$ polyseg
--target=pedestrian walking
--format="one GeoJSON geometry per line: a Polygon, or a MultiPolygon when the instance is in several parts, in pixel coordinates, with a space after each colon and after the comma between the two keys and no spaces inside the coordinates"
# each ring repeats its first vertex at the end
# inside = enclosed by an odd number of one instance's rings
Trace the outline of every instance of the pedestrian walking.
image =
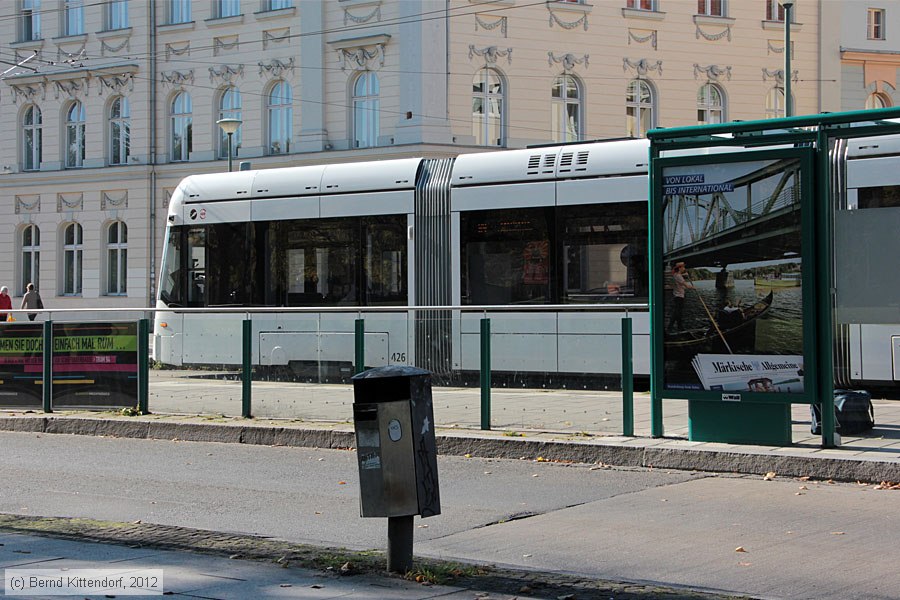
{"type": "MultiPolygon", "coordinates": [[[[8,287],[3,285],[0,289],[0,311],[8,310],[12,310],[12,306],[11,299],[8,293],[8,287]]],[[[4,312],[0,312],[0,323],[5,322],[10,318],[11,314],[4,312]]]]}
{"type": "MultiPolygon", "coordinates": [[[[40,294],[35,288],[34,283],[28,283],[26,287],[26,292],[23,298],[21,309],[43,309],[44,307],[40,294]]],[[[28,313],[28,317],[30,321],[34,321],[37,313],[28,313]]]]}
{"type": "Polygon", "coordinates": [[[673,278],[674,282],[673,293],[672,314],[667,329],[670,330],[674,328],[676,332],[684,329],[683,318],[685,299],[685,292],[687,288],[694,288],[693,284],[685,279],[685,274],[687,270],[684,262],[677,262],[673,269],[673,278]]]}

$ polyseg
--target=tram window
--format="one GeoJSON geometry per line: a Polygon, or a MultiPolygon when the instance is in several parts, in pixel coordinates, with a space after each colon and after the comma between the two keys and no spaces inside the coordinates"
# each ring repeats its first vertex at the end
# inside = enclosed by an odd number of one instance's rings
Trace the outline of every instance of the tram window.
{"type": "Polygon", "coordinates": [[[875,187],[858,188],[858,209],[878,208],[900,207],[900,186],[879,186],[875,187]]]}
{"type": "Polygon", "coordinates": [[[248,266],[253,264],[255,260],[254,255],[253,230],[247,223],[223,223],[208,226],[206,244],[206,293],[208,306],[227,306],[231,305],[242,306],[249,304],[250,274],[248,266]]]}
{"type": "Polygon", "coordinates": [[[612,203],[599,205],[573,206],[560,209],[560,218],[563,253],[563,303],[595,303],[618,298],[646,297],[647,284],[646,241],[648,233],[646,205],[639,203],[612,203]]]}
{"type": "Polygon", "coordinates": [[[550,238],[552,209],[538,208],[496,211],[474,211],[461,214],[461,231],[462,303],[477,305],[496,305],[520,303],[551,304],[553,268],[552,246],[550,238]]]}
{"type": "Polygon", "coordinates": [[[407,288],[407,256],[406,215],[371,217],[363,220],[363,234],[365,289],[365,304],[370,305],[406,305],[408,297],[407,288]]]}
{"type": "Polygon", "coordinates": [[[183,277],[184,273],[182,261],[183,259],[182,252],[183,228],[170,228],[167,233],[166,249],[163,261],[160,291],[159,297],[167,306],[176,307],[183,306],[184,302],[183,291],[183,277]]]}
{"type": "Polygon", "coordinates": [[[205,307],[206,287],[206,227],[190,228],[187,233],[188,246],[187,259],[187,305],[193,307],[205,307]]]}
{"type": "Polygon", "coordinates": [[[273,225],[273,229],[281,229],[281,235],[276,234],[275,238],[282,242],[275,250],[276,257],[272,262],[277,283],[276,289],[280,290],[284,301],[278,303],[290,306],[316,306],[334,304],[359,305],[358,282],[358,219],[335,219],[329,220],[289,221],[273,225]]]}

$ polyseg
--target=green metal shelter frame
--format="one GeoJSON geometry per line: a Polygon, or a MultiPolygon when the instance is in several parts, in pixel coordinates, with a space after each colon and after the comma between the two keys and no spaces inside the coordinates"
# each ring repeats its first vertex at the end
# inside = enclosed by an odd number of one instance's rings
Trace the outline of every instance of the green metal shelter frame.
{"type": "Polygon", "coordinates": [[[705,424],[718,423],[721,427],[721,441],[775,443],[764,432],[754,433],[754,428],[773,416],[787,415],[787,442],[790,443],[790,403],[822,403],[822,447],[835,447],[834,390],[834,268],[833,264],[834,212],[830,151],[835,140],[900,134],[900,123],[888,119],[900,119],[900,107],[765,120],[653,130],[646,135],[650,140],[649,221],[650,225],[651,393],[651,433],[653,437],[663,437],[663,398],[688,399],[705,415],[705,424]],[[662,231],[663,168],[681,165],[708,165],[722,162],[749,161],[796,156],[800,161],[803,280],[803,318],[804,392],[796,394],[742,392],[739,403],[723,402],[720,392],[663,390],[664,291],[661,276],[664,266],[662,231]],[[735,438],[729,416],[741,420],[742,432],[735,438]],[[688,151],[717,148],[726,154],[693,154],[688,151]],[[753,152],[736,153],[745,148],[754,148],[753,152]],[[677,159],[670,155],[677,150],[677,159]]]}

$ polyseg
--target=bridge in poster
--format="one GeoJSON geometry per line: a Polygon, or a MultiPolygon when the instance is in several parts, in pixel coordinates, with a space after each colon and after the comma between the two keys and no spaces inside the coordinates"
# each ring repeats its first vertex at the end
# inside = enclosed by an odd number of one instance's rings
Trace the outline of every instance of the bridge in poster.
{"type": "Polygon", "coordinates": [[[773,162],[760,169],[714,186],[673,186],[664,199],[664,255],[667,263],[685,261],[690,267],[711,266],[724,266],[748,261],[774,260],[800,256],[801,198],[799,182],[799,163],[793,159],[773,162]],[[765,181],[772,189],[763,195],[754,192],[765,181]]]}

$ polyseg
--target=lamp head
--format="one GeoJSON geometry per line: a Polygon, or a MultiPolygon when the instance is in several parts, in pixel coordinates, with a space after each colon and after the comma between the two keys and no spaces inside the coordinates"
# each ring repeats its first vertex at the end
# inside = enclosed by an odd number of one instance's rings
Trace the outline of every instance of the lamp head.
{"type": "Polygon", "coordinates": [[[789,9],[792,8],[795,3],[795,0],[781,0],[780,3],[785,9],[789,9]]]}
{"type": "Polygon", "coordinates": [[[222,129],[222,131],[228,135],[234,134],[242,124],[242,120],[233,118],[223,118],[216,122],[218,126],[222,129]]]}

